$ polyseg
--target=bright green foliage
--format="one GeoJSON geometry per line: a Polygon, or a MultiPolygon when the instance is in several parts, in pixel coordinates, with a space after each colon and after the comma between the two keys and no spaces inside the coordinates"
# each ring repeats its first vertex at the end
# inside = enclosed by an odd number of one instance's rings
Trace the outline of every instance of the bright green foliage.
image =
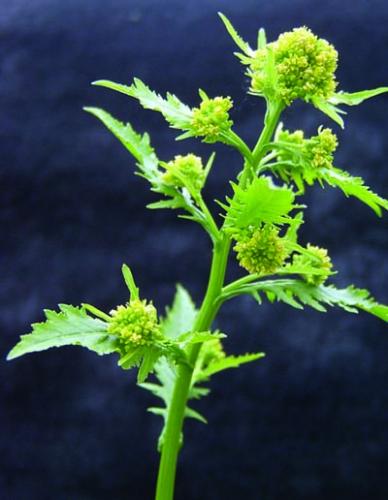
{"type": "Polygon", "coordinates": [[[171,127],[183,130],[189,128],[192,120],[192,112],[190,108],[179,100],[174,94],[167,93],[166,98],[164,98],[152,90],[138,78],[134,78],[134,83],[130,86],[120,84],[106,80],[101,80],[93,82],[94,85],[102,86],[122,93],[137,99],[144,108],[160,112],[171,127]]]}
{"type": "Polygon", "coordinates": [[[191,132],[190,135],[197,137],[203,137],[204,142],[211,143],[219,141],[223,141],[223,134],[226,134],[230,130],[233,123],[229,116],[229,111],[232,107],[233,103],[230,97],[216,97],[211,99],[203,92],[201,92],[202,101],[199,107],[193,109],[193,114],[192,123],[190,128],[191,132]]]}
{"type": "MultiPolygon", "coordinates": [[[[167,310],[167,315],[162,321],[161,326],[163,334],[166,338],[172,339],[176,339],[183,333],[192,331],[197,312],[194,304],[189,294],[183,287],[179,285],[171,308],[167,310]]],[[[168,362],[165,358],[161,358],[155,365],[155,373],[158,383],[146,383],[140,384],[143,388],[148,390],[163,400],[165,406],[161,408],[152,407],[149,410],[154,413],[162,416],[166,422],[168,411],[172,401],[173,391],[177,375],[176,366],[168,362]]],[[[189,395],[189,399],[197,399],[208,394],[209,389],[192,386],[189,395]]],[[[187,406],[185,412],[185,416],[189,418],[194,418],[201,421],[206,421],[200,414],[187,406]]],[[[164,427],[159,440],[159,450],[163,445],[164,427]]]]}
{"type": "Polygon", "coordinates": [[[183,187],[187,187],[190,193],[194,194],[202,189],[205,179],[205,173],[201,158],[193,154],[189,154],[184,156],[179,155],[175,156],[174,160],[163,164],[165,171],[162,178],[164,183],[169,186],[181,188],[183,187]]]}
{"type": "MultiPolygon", "coordinates": [[[[198,312],[186,289],[178,285],[172,306],[160,320],[152,302],[140,298],[140,291],[128,266],[123,265],[122,273],[130,295],[109,315],[88,303],[78,307],[60,305],[60,312],[46,311],[46,321],[32,325],[32,333],[23,336],[7,357],[12,359],[27,353],[65,345],[81,345],[100,354],[117,353],[119,366],[125,369],[138,367],[138,383],[162,400],[162,406],[149,409],[164,418],[164,426],[158,445],[162,453],[156,500],[172,500],[176,458],[182,441],[181,423],[186,417],[206,422],[205,418],[189,405],[189,401],[205,396],[210,390],[202,385],[218,372],[260,359],[265,355],[261,352],[234,356],[226,354],[223,345],[224,334],[211,327],[221,305],[233,297],[248,293],[260,303],[264,297],[273,302],[279,301],[298,309],[308,306],[323,312],[329,306],[336,306],[353,313],[363,310],[387,322],[388,307],[375,301],[367,291],[350,286],[341,290],[326,282],[334,274],[327,250],[310,244],[305,247],[299,243],[299,232],[303,222],[305,205],[296,203],[296,197],[303,194],[306,187],[315,183],[339,188],[348,196],[355,196],[381,216],[382,209],[388,209],[388,201],[371,191],[362,179],[334,166],[334,154],[338,145],[337,137],[330,129],[320,127],[315,135],[307,138],[302,130],[290,132],[278,124],[283,109],[297,99],[310,103],[343,127],[341,105],[352,106],[388,91],[388,87],[352,93],[336,91],[337,53],[333,46],[304,27],[280,35],[276,41],[268,43],[263,28],[258,33],[256,49],[243,40],[226,17],[220,13],[221,20],[240,51],[237,55],[244,65],[251,80],[250,94],[265,97],[267,107],[262,130],[251,148],[232,128],[231,97],[211,97],[199,90],[200,104],[192,109],[172,94],[159,95],[137,78],[128,86],[101,79],[93,83],[135,98],[143,108],[159,112],[171,127],[180,131],[179,139],[195,137],[206,143],[221,142],[237,150],[242,158],[242,169],[232,183],[232,193],[221,206],[223,210],[221,225],[214,217],[204,198],[206,180],[216,158],[213,152],[204,166],[200,157],[189,151],[166,162],[159,160],[146,133],[140,134],[102,109],[91,107],[84,108],[104,124],[136,160],[138,174],[149,182],[152,191],[162,196],[147,207],[155,209],[168,208],[184,211],[180,217],[199,223],[211,237],[212,261],[206,292],[198,312]],[[231,246],[235,249],[237,261],[248,272],[237,280],[224,285],[231,246]],[[153,378],[144,383],[151,372],[153,378]]],[[[229,163],[218,167],[227,171],[229,163]]]]}
{"type": "Polygon", "coordinates": [[[336,105],[340,104],[344,104],[349,106],[360,105],[363,101],[381,94],[388,92],[388,87],[380,87],[380,88],[350,93],[341,91],[333,95],[329,100],[330,103],[336,105]]]}
{"type": "Polygon", "coordinates": [[[388,306],[382,305],[378,303],[372,298],[367,290],[357,288],[350,286],[344,289],[338,289],[332,285],[321,285],[317,286],[311,285],[303,281],[292,279],[274,279],[245,284],[235,287],[231,286],[225,287],[224,292],[225,299],[244,293],[252,294],[260,303],[261,299],[260,293],[264,293],[271,302],[276,301],[280,301],[298,309],[303,309],[303,305],[307,305],[321,312],[326,312],[325,306],[336,306],[342,308],[348,312],[357,313],[358,309],[363,310],[378,317],[388,323],[388,306]]]}
{"type": "Polygon", "coordinates": [[[308,271],[304,273],[303,277],[308,284],[315,285],[320,285],[324,283],[332,272],[332,263],[327,251],[328,250],[309,244],[306,247],[309,253],[298,254],[293,257],[292,265],[296,268],[316,269],[322,272],[321,274],[317,274],[308,271]]]}
{"type": "Polygon", "coordinates": [[[239,35],[227,17],[223,14],[219,12],[220,13],[218,13],[231,37],[243,53],[248,56],[253,56],[255,52],[251,48],[248,43],[243,40],[239,35]]]}
{"type": "Polygon", "coordinates": [[[84,110],[90,113],[98,118],[124,146],[135,158],[140,171],[140,174],[148,180],[154,188],[158,188],[160,184],[160,174],[158,168],[158,160],[153,149],[150,144],[150,140],[147,133],[142,135],[135,132],[130,124],[125,124],[116,119],[102,109],[91,107],[85,107],[84,110]]]}
{"type": "Polygon", "coordinates": [[[237,368],[242,365],[265,357],[265,353],[250,353],[238,356],[226,356],[214,361],[210,363],[203,369],[196,374],[195,377],[198,382],[202,380],[206,380],[215,374],[230,368],[237,368]]]}
{"type": "Polygon", "coordinates": [[[381,215],[381,209],[388,209],[388,201],[371,191],[369,187],[365,185],[362,178],[352,176],[348,173],[333,166],[333,155],[337,145],[337,139],[330,129],[318,128],[318,134],[309,138],[305,138],[303,131],[299,130],[292,132],[280,129],[276,135],[273,147],[276,152],[276,161],[263,164],[263,169],[270,169],[286,182],[294,182],[300,193],[304,192],[305,184],[311,185],[318,181],[321,185],[325,183],[331,186],[340,188],[346,196],[353,196],[369,206],[379,215],[381,215]]]}
{"type": "Polygon", "coordinates": [[[249,186],[244,189],[236,184],[232,184],[234,195],[232,198],[227,198],[228,205],[221,205],[226,209],[225,229],[233,233],[249,228],[250,226],[257,227],[262,223],[286,223],[290,221],[289,213],[294,207],[294,195],[293,190],[285,186],[279,187],[274,184],[270,177],[264,177],[255,178],[249,186]]]}
{"type": "Polygon", "coordinates": [[[87,313],[84,307],[77,307],[61,304],[60,306],[60,312],[45,310],[46,321],[33,324],[31,333],[26,335],[22,335],[20,341],[11,351],[8,355],[7,359],[13,359],[28,353],[42,351],[54,347],[59,347],[69,345],[76,345],[88,348],[100,355],[113,353],[120,351],[116,337],[109,334],[106,322],[99,319],[90,317],[87,313]]]}
{"type": "Polygon", "coordinates": [[[341,189],[346,196],[353,196],[357,198],[362,202],[370,207],[377,215],[382,216],[382,210],[380,209],[388,210],[388,201],[372,191],[369,187],[364,184],[364,180],[360,177],[356,177],[352,176],[347,172],[337,168],[333,168],[329,170],[325,169],[320,172],[319,181],[324,181],[329,185],[341,189]]]}
{"type": "Polygon", "coordinates": [[[244,232],[242,232],[237,236],[238,240],[234,247],[237,254],[237,259],[242,267],[246,269],[249,273],[261,275],[273,274],[276,270],[282,266],[288,254],[288,252],[282,238],[279,235],[279,230],[268,224],[262,227],[244,232]]]}
{"type": "Polygon", "coordinates": [[[197,312],[194,304],[189,294],[183,286],[177,285],[176,293],[173,302],[171,309],[167,309],[167,316],[162,320],[161,325],[163,335],[168,338],[175,339],[184,333],[191,331],[197,312]]]}

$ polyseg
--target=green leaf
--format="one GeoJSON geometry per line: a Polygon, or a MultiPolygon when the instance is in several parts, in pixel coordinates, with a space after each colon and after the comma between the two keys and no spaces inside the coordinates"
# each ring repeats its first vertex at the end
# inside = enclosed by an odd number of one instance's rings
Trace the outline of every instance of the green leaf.
{"type": "Polygon", "coordinates": [[[158,159],[155,154],[153,149],[150,144],[150,140],[148,134],[140,134],[136,133],[130,124],[125,124],[116,119],[102,109],[90,107],[86,107],[84,110],[98,118],[112,133],[136,159],[141,175],[147,179],[153,186],[159,186],[160,182],[160,173],[158,167],[158,159]]]}
{"type": "Polygon", "coordinates": [[[107,329],[106,322],[99,319],[88,316],[84,308],[80,308],[69,305],[59,304],[60,312],[45,310],[46,322],[32,324],[33,331],[30,334],[22,335],[20,341],[11,351],[6,359],[10,360],[28,353],[42,351],[54,347],[59,347],[67,345],[77,345],[85,347],[95,352],[100,355],[112,353],[118,351],[117,341],[115,337],[107,333],[107,329]]]}
{"type": "Polygon", "coordinates": [[[329,102],[335,105],[342,104],[346,105],[351,106],[357,105],[361,103],[365,100],[387,92],[388,92],[388,87],[384,86],[386,87],[382,87],[374,89],[355,92],[351,93],[345,92],[339,92],[329,99],[329,102]]]}
{"type": "Polygon", "coordinates": [[[161,351],[156,347],[149,346],[144,354],[138,373],[137,381],[140,383],[144,382],[148,376],[154,369],[157,362],[161,355],[161,351]]]}
{"type": "Polygon", "coordinates": [[[227,369],[236,368],[243,364],[258,360],[265,357],[265,353],[259,352],[261,353],[248,353],[243,355],[235,356],[226,356],[226,357],[212,362],[204,369],[199,372],[196,377],[196,380],[199,381],[207,379],[213,375],[227,369]]]}
{"type": "Polygon", "coordinates": [[[130,295],[131,299],[135,300],[139,298],[139,288],[136,286],[133,275],[129,267],[125,264],[123,264],[122,267],[122,273],[126,284],[130,293],[130,295]]]}
{"type": "Polygon", "coordinates": [[[320,169],[318,178],[324,181],[331,186],[340,188],[346,196],[354,196],[367,205],[380,217],[382,214],[381,208],[388,210],[388,200],[381,197],[372,191],[369,187],[364,184],[364,180],[360,177],[351,176],[348,172],[335,168],[329,169],[320,169]]]}
{"type": "Polygon", "coordinates": [[[220,12],[218,12],[219,17],[220,17],[224,24],[227,31],[233,40],[242,52],[249,56],[250,56],[254,55],[254,51],[251,48],[247,42],[246,42],[241,38],[232,24],[226,16],[220,12]]]}
{"type": "Polygon", "coordinates": [[[199,332],[190,332],[184,333],[177,338],[177,341],[186,344],[191,344],[202,343],[213,340],[226,338],[226,335],[222,333],[218,331],[213,332],[209,331],[199,332]]]}
{"type": "Polygon", "coordinates": [[[191,108],[184,104],[173,94],[167,93],[166,98],[164,98],[152,90],[139,79],[135,78],[132,85],[128,86],[105,80],[94,81],[92,85],[96,85],[112,89],[137,99],[144,108],[160,112],[171,127],[184,130],[190,127],[192,118],[192,112],[191,108]]]}
{"type": "Polygon", "coordinates": [[[318,109],[328,116],[334,121],[343,129],[344,127],[344,122],[340,114],[346,114],[345,112],[338,108],[332,103],[321,98],[313,98],[312,101],[313,105],[318,109]]]}
{"type": "Polygon", "coordinates": [[[178,284],[173,303],[171,309],[167,309],[166,317],[162,321],[162,332],[167,338],[174,339],[185,333],[190,332],[192,329],[197,312],[194,304],[188,292],[184,288],[184,287],[178,284]]]}
{"type": "Polygon", "coordinates": [[[290,221],[288,214],[294,207],[294,203],[295,196],[292,190],[288,186],[279,187],[273,184],[271,178],[263,176],[255,179],[245,190],[233,183],[234,195],[232,199],[228,198],[229,206],[222,205],[226,210],[225,229],[231,232],[237,230],[246,228],[251,225],[256,227],[261,223],[282,223],[290,221]]]}
{"type": "Polygon", "coordinates": [[[254,295],[256,299],[260,301],[260,293],[265,293],[270,301],[279,301],[284,302],[295,308],[303,309],[304,304],[322,312],[326,312],[326,306],[337,306],[349,312],[356,313],[360,310],[363,310],[378,317],[384,321],[388,322],[388,306],[382,305],[376,302],[365,289],[359,289],[352,286],[342,289],[338,289],[332,285],[322,285],[316,286],[310,285],[303,281],[291,279],[281,279],[277,280],[267,280],[242,286],[239,291],[235,290],[233,296],[242,293],[246,293],[254,295]]]}
{"type": "MultiPolygon", "coordinates": [[[[168,362],[166,358],[162,357],[157,362],[154,368],[156,377],[159,383],[139,383],[139,386],[153,394],[164,402],[165,407],[154,407],[148,408],[148,411],[163,418],[164,424],[158,442],[158,448],[160,452],[163,446],[165,429],[169,407],[170,407],[177,375],[175,366],[168,362]]],[[[201,398],[209,393],[209,389],[192,385],[189,390],[188,400],[201,398]]],[[[206,419],[196,411],[186,405],[184,416],[186,418],[192,418],[200,421],[206,424],[206,419]]]]}
{"type": "Polygon", "coordinates": [[[258,34],[258,44],[257,42],[258,49],[263,49],[265,48],[267,44],[267,40],[266,33],[264,28],[260,28],[258,34]]]}

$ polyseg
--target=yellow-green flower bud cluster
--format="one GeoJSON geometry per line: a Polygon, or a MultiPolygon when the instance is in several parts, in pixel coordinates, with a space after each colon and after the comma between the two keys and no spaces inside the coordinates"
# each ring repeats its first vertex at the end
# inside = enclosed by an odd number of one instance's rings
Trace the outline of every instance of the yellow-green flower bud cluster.
{"type": "Polygon", "coordinates": [[[312,166],[317,169],[322,168],[328,168],[332,167],[333,159],[333,155],[338,145],[337,136],[328,128],[320,128],[317,135],[305,141],[303,151],[307,158],[309,159],[312,166]]]}
{"type": "Polygon", "coordinates": [[[229,131],[233,123],[229,115],[229,111],[232,107],[233,103],[230,97],[216,97],[212,99],[206,98],[200,104],[199,108],[194,108],[191,126],[191,129],[194,136],[203,136],[205,142],[212,143],[220,140],[220,135],[224,132],[229,131]]]}
{"type": "Polygon", "coordinates": [[[291,132],[284,130],[280,131],[277,138],[279,142],[287,143],[291,146],[296,146],[295,150],[284,148],[286,149],[280,151],[278,156],[280,160],[290,160],[297,165],[299,163],[305,164],[303,166],[311,167],[314,169],[327,168],[331,168],[333,164],[333,155],[338,146],[337,136],[328,128],[320,128],[318,130],[318,134],[309,138],[304,138],[304,134],[302,130],[291,132]]]}
{"type": "Polygon", "coordinates": [[[279,231],[274,227],[267,224],[262,227],[251,231],[244,232],[236,236],[237,242],[234,247],[240,265],[250,273],[255,274],[264,275],[273,273],[282,266],[288,254],[287,250],[282,239],[279,235],[279,231]]]}
{"type": "Polygon", "coordinates": [[[129,302],[126,306],[121,305],[111,312],[111,319],[107,327],[108,333],[117,336],[122,344],[127,348],[133,348],[152,345],[157,341],[162,339],[161,329],[158,321],[157,312],[152,303],[148,303],[145,300],[135,299],[129,302]]]}
{"type": "Polygon", "coordinates": [[[165,172],[162,177],[164,184],[174,187],[180,187],[191,186],[196,190],[200,190],[203,186],[205,179],[205,173],[201,158],[193,154],[189,154],[184,156],[179,155],[175,156],[174,160],[164,164],[165,172]]]}
{"type": "Polygon", "coordinates": [[[250,75],[252,79],[251,89],[266,96],[272,93],[284,103],[288,105],[298,98],[309,102],[313,97],[327,99],[334,93],[336,87],[335,72],[337,66],[338,54],[334,47],[325,40],[317,37],[305,26],[280,35],[277,41],[268,44],[263,48],[257,50],[250,66],[250,75]]]}
{"type": "Polygon", "coordinates": [[[293,258],[293,264],[299,266],[303,266],[307,265],[313,268],[318,270],[323,271],[323,274],[305,274],[304,278],[307,283],[317,286],[325,283],[327,279],[331,273],[333,265],[331,260],[326,249],[315,246],[308,243],[307,250],[313,255],[301,254],[295,255],[293,258]]]}

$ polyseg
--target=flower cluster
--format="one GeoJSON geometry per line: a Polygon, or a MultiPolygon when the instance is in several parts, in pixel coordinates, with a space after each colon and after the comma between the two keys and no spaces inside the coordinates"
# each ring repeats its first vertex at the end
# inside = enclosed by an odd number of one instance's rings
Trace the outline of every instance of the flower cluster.
{"type": "Polygon", "coordinates": [[[322,271],[322,274],[305,274],[304,278],[307,283],[317,286],[325,283],[331,273],[333,265],[326,249],[308,244],[307,249],[310,254],[296,255],[293,258],[293,264],[299,266],[308,266],[318,270],[322,271]]]}
{"type": "MultiPolygon", "coordinates": [[[[280,131],[277,138],[279,142],[287,143],[287,145],[291,147],[288,151],[292,151],[292,147],[293,146],[297,146],[296,153],[296,157],[300,157],[303,163],[306,163],[316,169],[325,168],[331,168],[333,161],[333,156],[338,146],[337,136],[333,133],[331,129],[319,127],[317,135],[305,138],[302,130],[293,131],[292,133],[286,130],[280,131]]],[[[287,153],[281,152],[279,155],[283,160],[286,159],[287,153]]]]}
{"type": "Polygon", "coordinates": [[[316,169],[323,168],[331,168],[333,161],[333,155],[338,145],[338,141],[336,135],[328,128],[318,128],[318,135],[312,137],[304,142],[303,152],[309,160],[311,165],[316,169]]]}
{"type": "Polygon", "coordinates": [[[204,142],[213,143],[219,140],[222,133],[229,131],[233,123],[229,115],[229,111],[232,107],[233,103],[230,97],[216,97],[212,99],[205,96],[198,108],[194,108],[191,126],[191,130],[194,136],[200,136],[204,137],[204,142]]]}
{"type": "Polygon", "coordinates": [[[133,348],[152,345],[154,342],[162,339],[162,335],[158,319],[156,310],[152,303],[147,303],[145,300],[135,299],[129,302],[126,306],[121,305],[111,312],[111,319],[108,325],[108,332],[117,336],[122,344],[127,348],[133,348]]]}
{"type": "Polygon", "coordinates": [[[179,155],[175,156],[174,160],[164,164],[163,165],[166,171],[163,175],[163,181],[166,185],[174,187],[184,187],[190,185],[196,190],[200,190],[203,186],[205,179],[205,174],[201,158],[193,154],[189,154],[184,156],[179,155]]]}
{"type": "Polygon", "coordinates": [[[338,54],[334,47],[325,40],[317,37],[305,26],[280,35],[277,41],[268,44],[263,48],[258,49],[251,62],[249,73],[252,79],[251,87],[252,91],[270,97],[271,93],[285,104],[289,105],[297,98],[309,101],[313,98],[319,98],[328,99],[334,92],[336,87],[335,72],[337,66],[338,54]]]}
{"type": "Polygon", "coordinates": [[[275,227],[268,225],[264,225],[263,227],[242,233],[236,236],[237,242],[233,248],[237,253],[237,258],[241,266],[246,269],[249,273],[264,275],[273,273],[282,266],[288,254],[287,250],[282,239],[279,235],[279,231],[275,227]]]}

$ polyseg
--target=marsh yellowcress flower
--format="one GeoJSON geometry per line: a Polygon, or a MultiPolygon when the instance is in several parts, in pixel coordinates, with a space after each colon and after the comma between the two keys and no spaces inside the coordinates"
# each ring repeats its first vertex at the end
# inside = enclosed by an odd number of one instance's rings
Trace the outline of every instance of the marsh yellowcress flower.
{"type": "Polygon", "coordinates": [[[287,251],[277,229],[266,224],[264,227],[237,236],[238,240],[233,249],[237,252],[237,258],[241,266],[246,269],[249,273],[256,273],[262,275],[271,274],[281,267],[287,256],[287,251]]]}
{"type": "Polygon", "coordinates": [[[194,136],[204,137],[204,142],[211,143],[218,141],[222,132],[227,132],[232,127],[233,123],[229,116],[229,111],[232,107],[233,103],[230,97],[217,97],[210,99],[205,96],[198,108],[194,108],[191,128],[194,136]]]}
{"type": "Polygon", "coordinates": [[[327,279],[331,273],[333,265],[331,260],[326,249],[316,246],[309,244],[307,246],[307,250],[312,253],[312,256],[306,255],[307,254],[294,256],[293,260],[293,264],[298,265],[302,265],[308,264],[312,267],[321,270],[325,273],[319,275],[315,274],[310,274],[304,275],[304,278],[307,283],[317,286],[325,283],[327,279]]]}
{"type": "Polygon", "coordinates": [[[163,182],[167,185],[174,187],[184,187],[190,184],[194,189],[199,190],[202,188],[205,178],[205,174],[201,158],[193,154],[189,154],[184,156],[179,155],[175,156],[174,160],[164,164],[165,172],[163,175],[163,182]]]}
{"type": "Polygon", "coordinates": [[[313,97],[326,99],[333,95],[336,88],[335,73],[337,66],[338,55],[334,47],[325,40],[317,37],[307,27],[301,27],[280,35],[277,41],[267,44],[264,48],[258,49],[252,60],[249,73],[252,79],[251,87],[253,92],[277,98],[286,105],[290,105],[295,99],[302,99],[309,102],[313,97]]]}
{"type": "Polygon", "coordinates": [[[126,304],[126,306],[121,305],[111,312],[111,319],[108,325],[107,331],[111,334],[116,335],[122,343],[128,348],[133,348],[152,345],[156,341],[161,340],[162,336],[160,326],[158,322],[157,312],[152,303],[148,303],[145,300],[135,299],[126,304]]]}

